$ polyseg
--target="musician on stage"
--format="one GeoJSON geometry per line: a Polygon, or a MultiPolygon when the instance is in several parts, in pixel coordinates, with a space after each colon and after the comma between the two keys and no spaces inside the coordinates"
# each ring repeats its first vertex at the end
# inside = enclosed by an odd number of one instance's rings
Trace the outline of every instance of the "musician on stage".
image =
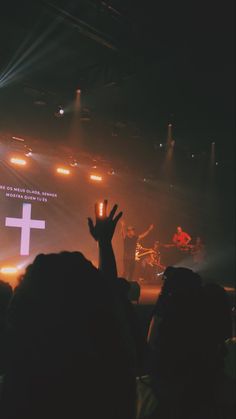
{"type": "Polygon", "coordinates": [[[152,250],[146,255],[142,261],[142,269],[143,279],[147,281],[155,279],[156,280],[159,273],[165,270],[165,266],[161,264],[160,248],[160,244],[159,241],[155,241],[152,249],[148,249],[152,250]]]}
{"type": "Polygon", "coordinates": [[[173,237],[172,241],[176,246],[177,248],[182,249],[187,248],[191,240],[191,236],[187,233],[182,230],[182,227],[178,226],[176,232],[173,237]]]}
{"type": "Polygon", "coordinates": [[[126,228],[125,229],[125,225],[124,221],[121,221],[122,230],[121,230],[124,243],[123,266],[124,267],[123,274],[124,278],[125,278],[130,281],[133,280],[134,271],[135,267],[135,255],[136,251],[137,243],[144,238],[150,233],[154,226],[150,225],[149,227],[144,233],[137,235],[134,227],[130,226],[126,228]]]}

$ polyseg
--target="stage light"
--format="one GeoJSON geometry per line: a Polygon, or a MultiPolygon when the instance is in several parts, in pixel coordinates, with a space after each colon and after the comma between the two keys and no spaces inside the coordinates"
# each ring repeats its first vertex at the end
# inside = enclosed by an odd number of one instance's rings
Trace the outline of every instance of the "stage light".
{"type": "Polygon", "coordinates": [[[53,114],[58,118],[60,118],[64,116],[65,110],[61,107],[63,106],[59,106],[57,109],[57,111],[53,114]]]}
{"type": "Polygon", "coordinates": [[[99,217],[103,217],[103,212],[104,206],[103,202],[100,202],[98,206],[98,209],[99,217]]]}
{"type": "Polygon", "coordinates": [[[78,89],[76,90],[77,94],[80,94],[82,92],[80,91],[82,90],[78,89]]]}
{"type": "Polygon", "coordinates": [[[162,148],[163,146],[162,142],[161,144],[160,142],[159,147],[162,148]]]}
{"type": "Polygon", "coordinates": [[[58,167],[56,170],[58,174],[66,175],[70,175],[70,173],[71,173],[69,169],[61,168],[63,167],[58,167]]]}
{"type": "Polygon", "coordinates": [[[217,166],[220,164],[217,162],[214,164],[217,166]]]}
{"type": "Polygon", "coordinates": [[[90,175],[90,179],[94,181],[101,182],[102,180],[102,176],[96,175],[90,175]]]}
{"type": "Polygon", "coordinates": [[[0,269],[0,273],[6,275],[13,275],[17,273],[18,271],[17,267],[11,266],[4,266],[0,269]]]}
{"type": "Polygon", "coordinates": [[[25,156],[28,157],[32,156],[32,152],[30,151],[26,153],[25,156]]]}
{"type": "Polygon", "coordinates": [[[196,156],[193,154],[190,156],[193,158],[196,156]]]}
{"type": "Polygon", "coordinates": [[[79,167],[79,163],[76,161],[74,161],[70,163],[70,166],[73,167],[79,167]]]}
{"type": "Polygon", "coordinates": [[[10,157],[10,162],[13,164],[23,166],[27,165],[26,164],[26,160],[25,160],[21,158],[12,157],[11,159],[10,157]]]}

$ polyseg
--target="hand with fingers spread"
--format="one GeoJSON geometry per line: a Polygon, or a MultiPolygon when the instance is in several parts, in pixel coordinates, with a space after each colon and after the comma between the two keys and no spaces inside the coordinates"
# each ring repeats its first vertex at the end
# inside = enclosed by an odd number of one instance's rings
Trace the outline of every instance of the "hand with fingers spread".
{"type": "Polygon", "coordinates": [[[122,216],[122,212],[120,212],[115,216],[118,206],[115,204],[107,217],[107,205],[108,203],[106,199],[104,202],[95,204],[95,225],[91,218],[88,218],[88,223],[90,232],[92,236],[96,241],[101,242],[111,242],[115,231],[116,226],[119,220],[122,216]]]}

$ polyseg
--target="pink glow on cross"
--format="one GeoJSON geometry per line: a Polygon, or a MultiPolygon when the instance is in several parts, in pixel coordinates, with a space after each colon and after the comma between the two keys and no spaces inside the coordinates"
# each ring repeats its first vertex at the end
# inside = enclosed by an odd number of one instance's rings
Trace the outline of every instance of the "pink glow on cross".
{"type": "Polygon", "coordinates": [[[20,255],[29,255],[30,243],[30,230],[31,228],[38,229],[45,229],[45,221],[43,220],[32,220],[31,217],[31,209],[32,205],[27,203],[23,203],[22,216],[22,218],[12,218],[6,217],[5,222],[5,226],[8,227],[16,227],[21,228],[21,238],[20,251],[20,255]]]}

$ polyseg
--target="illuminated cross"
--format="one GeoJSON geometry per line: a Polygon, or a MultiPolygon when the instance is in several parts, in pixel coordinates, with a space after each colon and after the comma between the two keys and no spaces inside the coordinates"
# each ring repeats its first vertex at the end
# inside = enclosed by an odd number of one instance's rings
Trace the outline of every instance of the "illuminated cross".
{"type": "Polygon", "coordinates": [[[21,228],[21,238],[20,251],[20,255],[29,255],[30,243],[30,230],[31,228],[38,229],[45,229],[45,221],[41,220],[32,220],[31,217],[31,204],[25,203],[23,203],[22,216],[22,218],[12,218],[6,217],[5,222],[5,226],[8,227],[16,227],[21,228]]]}

